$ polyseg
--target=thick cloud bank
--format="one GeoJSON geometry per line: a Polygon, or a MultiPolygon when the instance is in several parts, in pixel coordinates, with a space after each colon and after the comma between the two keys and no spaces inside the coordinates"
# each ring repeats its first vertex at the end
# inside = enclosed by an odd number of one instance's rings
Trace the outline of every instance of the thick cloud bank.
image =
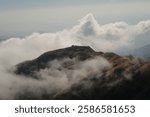
{"type": "MultiPolygon", "coordinates": [[[[135,48],[136,46],[140,46],[141,41],[143,42],[142,38],[146,43],[150,42],[148,37],[150,37],[149,33],[150,31],[150,20],[146,21],[142,21],[135,25],[130,25],[124,22],[119,22],[102,25],[98,24],[98,23],[95,19],[92,14],[89,14],[80,20],[79,19],[79,24],[70,29],[67,29],[59,32],[53,33],[44,33],[42,34],[38,33],[34,33],[31,35],[24,38],[12,38],[5,41],[0,42],[0,99],[13,99],[8,95],[15,95],[16,91],[22,93],[21,87],[26,89],[27,87],[31,89],[36,87],[40,89],[35,91],[39,91],[43,88],[39,88],[47,85],[47,82],[41,82],[31,79],[25,80],[27,79],[21,78],[11,73],[11,67],[13,70],[13,66],[25,60],[33,59],[43,53],[47,51],[54,50],[60,48],[67,47],[73,45],[87,45],[98,51],[116,51],[127,48],[135,48]]],[[[110,64],[104,59],[100,58],[102,62],[100,65],[95,63],[96,59],[86,62],[77,67],[73,73],[71,77],[73,79],[78,75],[82,76],[81,71],[87,75],[89,74],[86,70],[90,69],[91,70],[96,70],[100,69],[101,70],[110,64]],[[89,65],[88,63],[92,63],[89,65]]],[[[61,82],[62,86],[66,86],[63,84],[68,84],[68,82],[65,75],[70,75],[63,70],[61,74],[64,76],[61,82]]],[[[47,75],[50,74],[48,70],[44,70],[40,72],[41,76],[47,79],[47,75]]],[[[60,62],[56,62],[58,66],[53,67],[52,71],[57,72],[54,68],[60,66],[60,62]]],[[[59,78],[60,73],[56,73],[58,76],[54,76],[59,78]]],[[[57,83],[51,79],[52,84],[57,83]]]]}

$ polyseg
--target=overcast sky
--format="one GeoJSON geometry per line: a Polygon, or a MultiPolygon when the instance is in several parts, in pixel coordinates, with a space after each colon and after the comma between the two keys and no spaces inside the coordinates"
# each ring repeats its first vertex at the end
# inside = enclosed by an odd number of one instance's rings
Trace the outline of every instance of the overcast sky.
{"type": "Polygon", "coordinates": [[[54,32],[68,28],[72,27],[73,25],[77,24],[77,21],[86,15],[86,14],[91,13],[94,15],[99,24],[113,23],[114,22],[120,21],[124,21],[130,24],[134,24],[140,21],[146,20],[150,19],[150,0],[0,0],[0,39],[5,38],[13,36],[24,36],[32,33],[33,32],[54,32]]]}

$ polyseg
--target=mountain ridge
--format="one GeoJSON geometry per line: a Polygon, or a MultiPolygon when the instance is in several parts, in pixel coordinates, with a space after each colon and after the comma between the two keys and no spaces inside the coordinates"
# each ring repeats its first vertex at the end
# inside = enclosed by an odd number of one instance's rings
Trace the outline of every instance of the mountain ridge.
{"type": "MultiPolygon", "coordinates": [[[[38,98],[34,95],[27,96],[27,94],[19,95],[17,99],[150,99],[150,94],[149,96],[150,88],[150,61],[146,61],[141,59],[137,59],[133,57],[120,56],[114,53],[109,52],[111,53],[96,52],[87,46],[73,46],[61,49],[47,52],[41,55],[33,60],[24,62],[16,65],[16,69],[15,74],[29,76],[34,79],[40,80],[40,77],[38,73],[42,70],[48,70],[53,75],[53,65],[49,64],[50,61],[55,64],[61,62],[61,64],[54,69],[62,73],[66,72],[68,76],[71,76],[67,78],[73,78],[74,72],[78,72],[87,69],[88,75],[81,74],[77,74],[78,77],[75,77],[75,79],[79,79],[75,83],[71,83],[71,85],[67,88],[62,88],[58,91],[54,93],[50,94],[44,93],[42,97],[38,98]],[[94,72],[95,66],[101,62],[100,66],[103,66],[103,68],[97,68],[94,72]],[[108,61],[110,65],[109,67],[105,66],[108,61]],[[104,59],[97,59],[98,56],[104,59]],[[89,66],[94,66],[91,70],[89,66]],[[65,62],[62,60],[66,59],[65,62]]],[[[49,74],[48,79],[52,76],[49,74]]],[[[61,75],[57,78],[61,78],[61,75]]]]}

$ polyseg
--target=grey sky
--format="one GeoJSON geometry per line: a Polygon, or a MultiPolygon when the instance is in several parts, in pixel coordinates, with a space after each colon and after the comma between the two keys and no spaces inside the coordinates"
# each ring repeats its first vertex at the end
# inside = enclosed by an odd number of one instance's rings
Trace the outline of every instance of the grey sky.
{"type": "Polygon", "coordinates": [[[150,1],[148,0],[52,0],[26,0],[28,1],[22,0],[0,0],[0,38],[4,38],[14,36],[24,36],[29,34],[33,32],[53,32],[61,30],[65,28],[69,28],[78,23],[77,22],[77,21],[89,13],[93,13],[95,17],[98,21],[100,24],[111,23],[111,22],[124,21],[128,23],[133,24],[138,22],[142,20],[146,20],[150,19],[150,12],[149,14],[150,8],[150,1]]]}

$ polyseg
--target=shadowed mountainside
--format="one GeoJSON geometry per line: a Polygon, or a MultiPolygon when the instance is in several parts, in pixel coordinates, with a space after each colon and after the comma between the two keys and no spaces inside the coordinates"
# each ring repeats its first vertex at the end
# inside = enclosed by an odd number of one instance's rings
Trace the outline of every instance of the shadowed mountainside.
{"type": "MultiPolygon", "coordinates": [[[[90,75],[86,76],[86,78],[81,78],[78,82],[72,83],[70,87],[62,89],[56,92],[51,94],[43,93],[42,97],[38,98],[30,93],[30,97],[27,93],[17,96],[17,99],[105,99],[150,99],[150,61],[146,60],[138,59],[131,56],[120,56],[114,53],[110,53],[96,52],[89,47],[87,46],[74,46],[66,48],[52,51],[50,51],[45,53],[40,56],[34,60],[26,61],[17,65],[16,64],[16,68],[15,73],[19,75],[23,75],[31,78],[39,80],[43,80],[40,75],[36,73],[39,72],[44,69],[53,67],[48,63],[55,61],[53,60],[56,60],[61,61],[66,58],[70,58],[63,62],[61,65],[58,69],[60,71],[64,69],[68,71],[74,70],[77,64],[81,64],[86,61],[89,60],[96,59],[97,57],[101,57],[106,59],[110,64],[111,67],[108,67],[93,73],[88,73],[93,75],[90,75]],[[73,60],[74,59],[77,61],[73,62],[69,60],[73,60]]],[[[100,62],[102,61],[97,61],[100,62]]]]}

